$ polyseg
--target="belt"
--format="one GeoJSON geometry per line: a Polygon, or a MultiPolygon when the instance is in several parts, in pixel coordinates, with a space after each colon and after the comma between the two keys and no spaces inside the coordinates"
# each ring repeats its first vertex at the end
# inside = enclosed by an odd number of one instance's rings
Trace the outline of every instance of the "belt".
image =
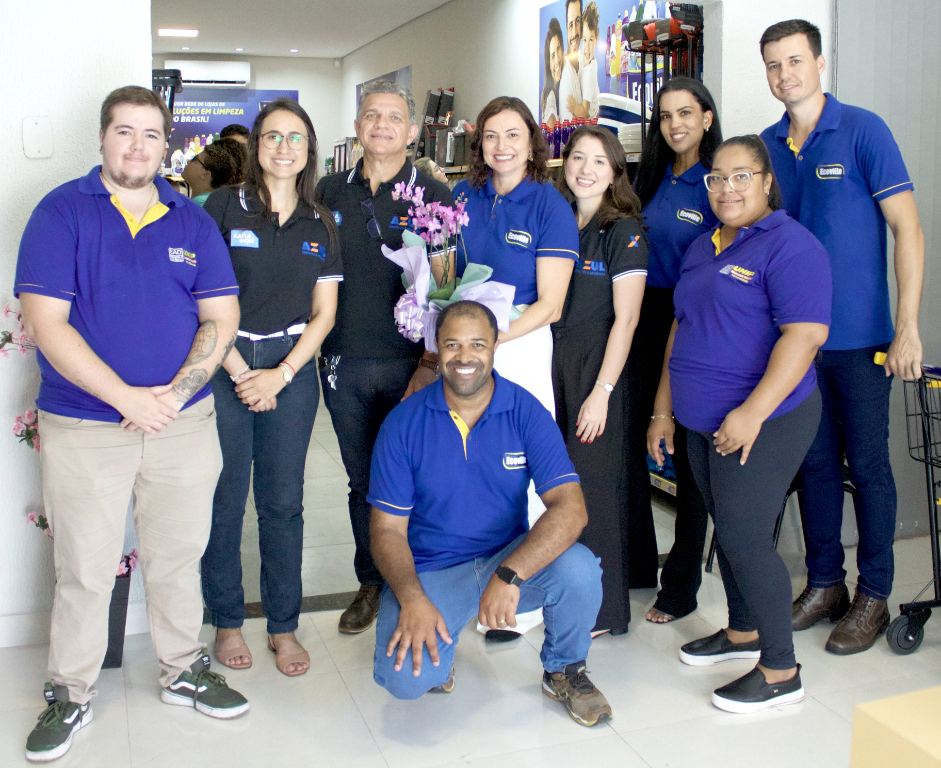
{"type": "Polygon", "coordinates": [[[306,327],[307,323],[303,323],[294,325],[283,331],[279,331],[268,335],[256,334],[241,330],[238,330],[237,335],[240,337],[246,338],[254,342],[264,340],[278,338],[288,335],[289,336],[301,334],[306,327]]]}

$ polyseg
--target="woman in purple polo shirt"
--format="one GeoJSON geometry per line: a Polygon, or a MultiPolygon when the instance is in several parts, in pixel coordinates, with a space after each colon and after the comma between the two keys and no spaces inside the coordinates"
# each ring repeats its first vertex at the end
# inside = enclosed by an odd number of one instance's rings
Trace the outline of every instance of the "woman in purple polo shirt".
{"type": "MultiPolygon", "coordinates": [[[[723,225],[712,234],[699,237],[685,254],[675,295],[676,319],[656,400],[656,414],[672,414],[686,429],[690,466],[717,531],[720,568],[729,608],[729,628],[682,646],[680,659],[697,667],[737,659],[755,659],[759,663],[750,673],[714,691],[712,703],[725,711],[746,713],[803,699],[800,670],[794,655],[791,627],[791,585],[788,572],[774,546],[773,531],[781,502],[816,433],[822,406],[812,359],[829,334],[831,284],[828,254],[814,236],[780,209],[781,199],[766,148],[756,135],[728,139],[717,149],[711,173],[705,176],[711,207],[723,225]]],[[[674,431],[671,417],[651,421],[647,450],[662,464],[661,438],[672,452],[674,431]]]]}
{"type": "MultiPolygon", "coordinates": [[[[635,183],[650,244],[648,274],[640,316],[625,375],[628,490],[627,501],[630,533],[630,586],[644,588],[657,586],[658,550],[654,530],[645,433],[652,417],[658,417],[653,406],[674,314],[673,293],[679,278],[682,256],[697,237],[716,228],[718,221],[712,212],[702,178],[711,168],[714,154],[722,139],[718,113],[711,93],[697,80],[677,75],[658,91],[635,183]]],[[[677,449],[671,458],[676,476],[676,512],[674,544],[660,574],[660,590],[652,607],[646,613],[647,621],[664,624],[687,615],[697,608],[697,593],[702,581],[702,561],[708,514],[689,467],[682,427],[678,427],[677,449]]]]}

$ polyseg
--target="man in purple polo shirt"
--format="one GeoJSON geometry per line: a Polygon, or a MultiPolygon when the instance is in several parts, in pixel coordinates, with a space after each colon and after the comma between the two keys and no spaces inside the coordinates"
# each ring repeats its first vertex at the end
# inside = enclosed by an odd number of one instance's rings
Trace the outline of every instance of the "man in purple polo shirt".
{"type": "Polygon", "coordinates": [[[109,601],[122,548],[128,503],[132,496],[151,634],[160,664],[161,699],[168,704],[191,707],[214,718],[232,718],[248,710],[248,702],[211,671],[198,637],[203,615],[198,565],[209,536],[213,492],[222,466],[210,380],[235,341],[239,317],[236,280],[225,244],[211,218],[157,175],[171,126],[171,113],[155,92],[130,85],[110,93],[101,106],[101,167],[50,192],[34,210],[21,240],[15,287],[28,333],[36,340],[42,378],[38,400],[45,512],[54,536],[56,582],[45,698],[49,706],[27,739],[26,758],[34,763],[54,760],[69,750],[73,734],[92,720],[90,703],[106,649],[109,601]]]}

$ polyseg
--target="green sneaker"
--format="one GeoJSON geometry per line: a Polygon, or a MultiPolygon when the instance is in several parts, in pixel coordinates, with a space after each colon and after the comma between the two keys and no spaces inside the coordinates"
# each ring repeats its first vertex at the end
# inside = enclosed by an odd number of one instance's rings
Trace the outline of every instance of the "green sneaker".
{"type": "Polygon", "coordinates": [[[612,720],[611,709],[603,694],[597,689],[587,676],[584,661],[565,666],[561,673],[550,673],[544,670],[543,691],[545,695],[561,702],[565,705],[571,718],[581,725],[589,727],[612,720]]]}
{"type": "Polygon", "coordinates": [[[68,700],[68,689],[64,686],[54,686],[47,681],[44,688],[45,699],[49,705],[39,718],[37,724],[27,739],[26,748],[26,759],[31,762],[50,762],[64,755],[70,747],[73,734],[92,721],[93,714],[89,704],[79,705],[68,700]]]}
{"type": "Polygon", "coordinates": [[[194,707],[198,711],[211,717],[222,719],[234,718],[248,711],[249,704],[245,697],[227,685],[223,676],[209,671],[210,657],[205,654],[194,662],[189,671],[183,672],[177,680],[162,690],[161,698],[164,703],[179,706],[194,707]]]}

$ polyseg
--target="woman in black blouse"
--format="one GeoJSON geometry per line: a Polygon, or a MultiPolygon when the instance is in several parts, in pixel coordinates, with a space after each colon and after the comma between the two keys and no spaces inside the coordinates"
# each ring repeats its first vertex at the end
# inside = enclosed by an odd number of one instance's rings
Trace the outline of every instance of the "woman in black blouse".
{"type": "Polygon", "coordinates": [[[214,192],[204,205],[228,243],[240,290],[241,321],[237,341],[213,381],[224,466],[215,494],[211,535],[202,563],[203,592],[216,632],[214,654],[222,664],[239,670],[250,667],[253,659],[240,631],[245,615],[240,554],[242,522],[251,479],[258,516],[262,603],[268,622],[268,647],[275,652],[278,670],[291,677],[305,673],[310,665],[309,656],[295,637],[301,604],[301,566],[303,539],[303,487],[305,463],[319,397],[316,366],[310,361],[334,322],[339,281],[343,280],[337,230],[331,213],[314,200],[317,159],[315,130],[305,111],[293,100],[279,99],[266,106],[255,121],[249,143],[246,183],[214,192]]]}
{"type": "Polygon", "coordinates": [[[628,580],[625,443],[624,439],[621,376],[639,316],[647,272],[647,242],[641,222],[640,204],[630,182],[623,150],[610,130],[585,125],[576,130],[563,151],[565,181],[558,186],[575,211],[579,228],[579,254],[559,321],[554,323],[553,378],[557,419],[581,482],[590,520],[580,540],[602,559],[604,596],[594,632],[626,633],[630,619],[628,580]]]}

